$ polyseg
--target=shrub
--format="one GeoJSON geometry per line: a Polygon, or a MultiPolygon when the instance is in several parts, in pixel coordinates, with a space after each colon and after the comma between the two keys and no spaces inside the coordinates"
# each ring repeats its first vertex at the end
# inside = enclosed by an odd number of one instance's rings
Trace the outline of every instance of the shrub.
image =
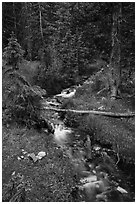
{"type": "Polygon", "coordinates": [[[135,151],[134,142],[134,134],[131,126],[131,130],[127,128],[126,130],[121,123],[121,119],[119,122],[118,119],[111,118],[107,118],[102,116],[97,116],[89,115],[82,118],[78,127],[78,129],[82,134],[83,135],[90,135],[92,139],[92,144],[98,142],[103,146],[103,145],[107,145],[112,147],[114,151],[118,153],[120,157],[121,157],[127,161],[128,162],[134,163],[135,158],[134,155],[134,149],[135,151]],[[129,142],[130,140],[130,144],[129,142]]]}
{"type": "MultiPolygon", "coordinates": [[[[60,115],[61,118],[64,119],[65,126],[66,125],[70,127],[77,127],[79,123],[80,118],[81,118],[80,114],[70,112],[66,112],[65,114],[65,112],[61,112],[60,115]]],[[[61,107],[63,109],[76,109],[76,105],[74,100],[72,99],[65,99],[62,104],[61,107]]]]}
{"type": "Polygon", "coordinates": [[[28,126],[29,127],[35,124],[35,123],[40,116],[40,101],[41,97],[35,91],[25,79],[25,78],[20,75],[17,71],[11,72],[6,74],[6,75],[3,80],[3,120],[4,124],[9,122],[11,123],[15,122],[20,124],[24,124],[28,126]]]}
{"type": "Polygon", "coordinates": [[[61,106],[62,109],[67,109],[71,108],[71,109],[76,107],[76,106],[73,99],[64,99],[64,100],[61,106]]]}
{"type": "MultiPolygon", "coordinates": [[[[87,115],[82,115],[69,112],[65,114],[65,124],[74,128],[77,127],[77,130],[81,136],[82,141],[87,136],[85,135],[90,135],[92,143],[93,144],[97,142],[103,146],[107,146],[108,148],[112,148],[116,153],[128,163],[130,163],[128,162],[134,163],[135,157],[134,153],[135,149],[134,136],[134,122],[133,124],[134,119],[130,120],[132,121],[127,121],[127,119],[121,119],[102,116],[89,114],[87,115]]],[[[93,105],[93,108],[97,106],[97,100],[92,100],[95,98],[91,98],[88,94],[86,97],[87,92],[84,96],[78,97],[73,99],[73,104],[72,102],[72,98],[70,101],[66,101],[63,105],[63,108],[78,109],[83,109],[81,110],[88,109],[93,109],[91,108],[93,105]],[[88,102],[86,103],[87,99],[88,97],[88,102]]],[[[108,99],[101,103],[104,105],[105,103],[106,108],[112,108],[110,109],[117,112],[123,110],[125,110],[125,105],[123,105],[123,100],[122,102],[118,101],[111,103],[108,99]]]]}

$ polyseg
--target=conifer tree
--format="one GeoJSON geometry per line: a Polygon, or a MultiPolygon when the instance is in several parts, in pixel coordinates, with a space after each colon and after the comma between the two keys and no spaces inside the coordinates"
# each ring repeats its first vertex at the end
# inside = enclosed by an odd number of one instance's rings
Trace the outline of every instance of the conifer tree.
{"type": "Polygon", "coordinates": [[[4,48],[3,57],[3,58],[6,62],[7,65],[11,65],[13,69],[18,69],[18,63],[23,59],[24,51],[21,47],[19,43],[18,43],[16,38],[14,32],[12,32],[11,37],[10,39],[9,37],[9,42],[7,47],[4,48]]]}

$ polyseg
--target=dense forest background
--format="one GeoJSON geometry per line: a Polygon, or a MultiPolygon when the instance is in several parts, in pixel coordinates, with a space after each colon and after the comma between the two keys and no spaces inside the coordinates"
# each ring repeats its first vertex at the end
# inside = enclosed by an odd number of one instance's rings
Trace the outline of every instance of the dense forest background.
{"type": "Polygon", "coordinates": [[[28,108],[28,117],[34,118],[34,105],[39,104],[40,95],[50,96],[60,92],[63,89],[75,85],[81,84],[84,80],[100,71],[103,73],[96,78],[96,92],[106,88],[107,94],[115,98],[119,95],[124,94],[128,94],[134,97],[135,83],[135,3],[118,3],[108,2],[106,3],[80,2],[8,2],[2,3],[2,21],[3,25],[2,34],[3,62],[3,110],[8,110],[5,117],[9,119],[9,109],[11,115],[16,115],[17,121],[20,113],[22,121],[22,112],[26,113],[26,103],[28,108]],[[34,100],[37,104],[32,104],[34,100]],[[19,114],[15,114],[18,109],[19,114]]]}
{"type": "MultiPolygon", "coordinates": [[[[2,3],[3,15],[2,21],[3,23],[3,31],[2,29],[3,37],[3,50],[8,44],[8,40],[12,32],[14,32],[16,38],[24,51],[24,58],[29,61],[40,61],[41,65],[37,74],[34,78],[33,83],[39,85],[50,93],[54,93],[61,89],[59,82],[64,87],[79,81],[80,76],[88,73],[100,68],[98,65],[102,64],[109,63],[112,51],[112,38],[113,14],[116,9],[117,4],[110,2],[106,3],[78,2],[21,2],[22,3],[14,2],[2,3]],[[57,84],[56,88],[49,84],[49,78],[52,85],[51,81],[57,84]],[[96,64],[90,65],[97,60],[96,64]]],[[[121,7],[120,28],[120,68],[122,72],[122,77],[126,80],[133,76],[134,72],[135,38],[134,34],[135,24],[135,6],[134,2],[130,3],[119,3],[117,7],[121,7]]]]}

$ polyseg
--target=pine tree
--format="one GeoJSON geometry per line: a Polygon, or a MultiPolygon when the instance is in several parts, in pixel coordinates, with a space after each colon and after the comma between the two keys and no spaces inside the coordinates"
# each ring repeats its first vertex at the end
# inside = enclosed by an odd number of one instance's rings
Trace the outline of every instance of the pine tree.
{"type": "Polygon", "coordinates": [[[18,63],[23,59],[24,51],[21,47],[19,43],[18,43],[14,33],[12,31],[11,38],[9,40],[8,46],[4,48],[3,57],[3,58],[6,62],[6,64],[12,66],[13,69],[18,69],[18,63]]]}

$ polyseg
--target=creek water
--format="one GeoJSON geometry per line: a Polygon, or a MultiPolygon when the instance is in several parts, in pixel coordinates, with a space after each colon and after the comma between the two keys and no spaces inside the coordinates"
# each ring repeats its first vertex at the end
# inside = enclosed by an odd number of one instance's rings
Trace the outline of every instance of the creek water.
{"type": "MultiPolygon", "coordinates": [[[[54,113],[51,122],[59,125],[55,129],[54,133],[53,138],[56,143],[68,157],[72,165],[78,179],[78,185],[73,188],[71,193],[74,201],[99,202],[103,201],[106,202],[117,202],[134,201],[134,187],[135,189],[134,180],[134,174],[125,171],[125,163],[120,160],[117,165],[118,158],[116,153],[108,147],[104,147],[103,143],[93,143],[91,137],[87,135],[83,137],[83,132],[79,132],[79,130],[68,127],[65,126],[64,122],[60,118],[58,113],[54,113]]],[[[54,103],[52,98],[50,103],[54,103]]],[[[60,104],[55,104],[56,108],[60,104]]],[[[128,166],[127,164],[126,168],[127,170],[128,166]]],[[[134,167],[131,168],[134,169],[134,167]]]]}

